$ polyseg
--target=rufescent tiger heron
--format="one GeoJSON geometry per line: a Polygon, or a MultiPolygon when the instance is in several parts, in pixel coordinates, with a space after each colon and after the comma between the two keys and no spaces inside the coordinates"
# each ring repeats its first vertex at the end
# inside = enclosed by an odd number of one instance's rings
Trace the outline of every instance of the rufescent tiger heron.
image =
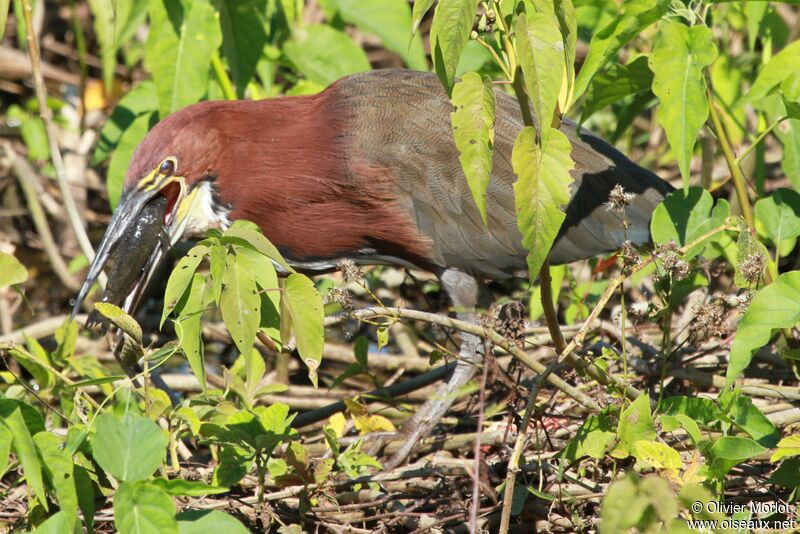
{"type": "MultiPolygon", "coordinates": [[[[125,179],[123,194],[78,298],[77,307],[99,275],[117,242],[139,234],[130,232],[153,199],[167,197],[166,217],[151,218],[166,230],[170,243],[241,218],[254,221],[296,269],[312,273],[333,270],[342,259],[371,264],[394,264],[435,272],[461,319],[476,321],[475,309],[484,297],[484,280],[509,278],[526,268],[526,255],[516,223],[511,158],[512,146],[523,125],[517,101],[505,93],[497,92],[493,170],[487,193],[488,226],[483,223],[462,172],[450,122],[451,104],[436,75],[404,70],[379,70],[343,78],[318,95],[249,101],[208,101],[189,106],[159,122],[138,146],[125,179]]],[[[572,143],[574,185],[564,224],[549,257],[553,263],[566,263],[619,249],[626,239],[636,244],[648,243],[651,212],[672,188],[654,174],[636,165],[611,146],[566,120],[561,127],[572,143]],[[620,214],[606,208],[610,192],[618,183],[636,196],[626,210],[627,230],[620,214]]],[[[471,379],[481,359],[483,345],[476,336],[461,334],[460,359],[447,383],[403,426],[407,439],[399,457],[406,457],[414,445],[433,428],[451,404],[454,391],[471,379]]],[[[127,291],[126,307],[131,308],[152,269],[129,265],[143,273],[127,291]]],[[[151,265],[169,243],[153,239],[142,257],[151,265]]]]}

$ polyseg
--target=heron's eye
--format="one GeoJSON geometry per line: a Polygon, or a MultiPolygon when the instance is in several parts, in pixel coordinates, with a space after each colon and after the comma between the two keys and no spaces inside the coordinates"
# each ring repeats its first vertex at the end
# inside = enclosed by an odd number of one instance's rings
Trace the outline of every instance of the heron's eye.
{"type": "Polygon", "coordinates": [[[172,176],[175,170],[175,165],[174,160],[168,159],[161,164],[159,168],[159,173],[165,176],[172,176]]]}

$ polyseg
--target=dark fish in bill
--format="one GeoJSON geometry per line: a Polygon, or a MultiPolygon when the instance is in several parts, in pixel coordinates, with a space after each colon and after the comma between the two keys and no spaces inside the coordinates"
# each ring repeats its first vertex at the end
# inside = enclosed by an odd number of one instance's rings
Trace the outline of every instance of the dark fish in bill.
{"type": "MultiPolygon", "coordinates": [[[[111,252],[110,258],[111,266],[106,287],[100,301],[114,304],[122,308],[133,308],[137,302],[132,302],[126,307],[126,299],[130,297],[136,299],[144,288],[140,287],[144,282],[155,258],[153,252],[165,240],[164,221],[169,201],[165,196],[158,194],[145,204],[138,217],[125,232],[111,252]]],[[[85,324],[89,328],[99,324],[103,332],[108,328],[108,321],[96,310],[92,310],[85,324]]]]}

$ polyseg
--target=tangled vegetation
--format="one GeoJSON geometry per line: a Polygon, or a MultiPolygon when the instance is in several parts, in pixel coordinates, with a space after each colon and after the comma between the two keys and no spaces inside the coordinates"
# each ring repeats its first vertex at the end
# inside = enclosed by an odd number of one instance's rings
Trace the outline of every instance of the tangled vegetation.
{"type": "MultiPolygon", "coordinates": [[[[793,2],[682,0],[245,0],[0,0],[0,163],[4,214],[0,221],[0,351],[0,531],[71,532],[462,532],[469,531],[646,532],[769,528],[796,531],[800,482],[800,88],[800,15],[793,2]],[[482,215],[492,163],[496,88],[517,95],[525,123],[513,153],[518,222],[528,251],[529,276],[493,285],[497,299],[478,326],[449,318],[438,280],[423,271],[341,264],[338,273],[311,279],[294,271],[252,223],[240,220],[170,254],[134,318],[111,304],[90,305],[117,329],[121,359],[144,365],[134,380],[121,373],[114,338],[80,330],[87,316],[68,317],[91,247],[115,208],[134,149],[153,125],[173,111],[206,99],[252,99],[315,93],[348,74],[385,66],[435,71],[453,102],[452,126],[464,173],[482,215]],[[572,119],[612,142],[678,188],[652,214],[652,245],[566,266],[549,266],[546,254],[560,229],[571,182],[569,145],[557,126],[572,119]],[[397,431],[452,366],[459,331],[481,336],[490,347],[479,380],[464,390],[436,434],[424,440],[407,465],[384,471],[383,463],[404,439],[397,431]]],[[[632,194],[618,187],[604,203],[625,216],[632,194]]]]}

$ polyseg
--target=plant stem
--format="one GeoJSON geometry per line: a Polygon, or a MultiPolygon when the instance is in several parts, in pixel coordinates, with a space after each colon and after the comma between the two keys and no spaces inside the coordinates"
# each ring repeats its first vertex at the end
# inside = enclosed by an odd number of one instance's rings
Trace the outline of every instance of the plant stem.
{"type": "Polygon", "coordinates": [[[782,122],[788,119],[788,117],[783,117],[777,121],[772,124],[759,134],[757,138],[753,142],[744,152],[735,159],[736,164],[740,165],[743,160],[749,155],[751,151],[755,149],[764,138],[776,127],[782,122]]]}
{"type": "Polygon", "coordinates": [[[505,61],[503,61],[494,49],[486,40],[481,37],[477,37],[476,41],[489,51],[492,56],[497,64],[503,72],[507,80],[512,80],[513,78],[510,71],[509,71],[505,61]]]}
{"type": "Polygon", "coordinates": [[[226,100],[237,100],[237,95],[233,87],[232,83],[222,63],[219,53],[215,51],[212,55],[211,60],[212,69],[219,84],[226,100]]]}
{"type": "Polygon", "coordinates": [[[22,0],[27,38],[28,50],[40,115],[45,127],[52,160],[66,213],[81,250],[90,262],[95,258],[94,250],[88,238],[81,218],[71,192],[67,177],[66,171],[59,147],[52,120],[52,112],[47,104],[46,90],[41,72],[41,63],[39,47],[32,21],[32,8],[29,0],[22,0]]]}
{"type": "Polygon", "coordinates": [[[732,150],[728,136],[721,122],[714,98],[710,90],[707,92],[709,104],[710,117],[722,151],[732,177],[735,189],[742,213],[744,219],[750,229],[755,229],[754,217],[747,192],[746,185],[746,180],[736,159],[732,150]]]}
{"type": "Polygon", "coordinates": [[[70,271],[59,251],[49,226],[46,215],[39,199],[37,188],[35,183],[36,177],[33,168],[20,156],[14,151],[9,142],[4,142],[5,153],[19,181],[29,212],[46,254],[55,273],[67,289],[71,291],[78,291],[80,283],[70,271]]]}

